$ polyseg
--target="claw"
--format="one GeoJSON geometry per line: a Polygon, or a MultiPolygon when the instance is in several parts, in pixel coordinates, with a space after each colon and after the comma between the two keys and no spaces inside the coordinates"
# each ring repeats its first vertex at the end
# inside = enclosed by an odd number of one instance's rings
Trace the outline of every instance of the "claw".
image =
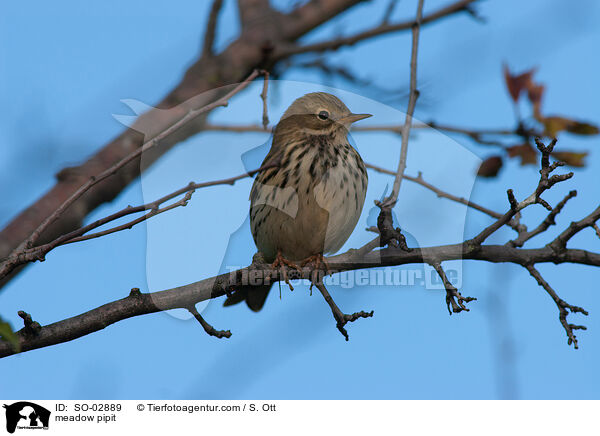
{"type": "Polygon", "coordinates": [[[330,268],[328,263],[324,257],[322,253],[320,253],[309,257],[302,261],[301,266],[303,267],[312,263],[311,267],[312,271],[311,276],[311,284],[309,289],[312,295],[312,288],[319,280],[318,273],[321,269],[321,265],[325,266],[324,271],[325,269],[326,274],[331,276],[332,272],[330,268]]]}
{"type": "Polygon", "coordinates": [[[289,287],[292,292],[294,289],[289,280],[287,273],[287,267],[301,271],[301,269],[299,266],[283,257],[280,250],[279,250],[275,259],[275,260],[271,266],[274,269],[279,269],[280,274],[284,281],[289,287]]]}

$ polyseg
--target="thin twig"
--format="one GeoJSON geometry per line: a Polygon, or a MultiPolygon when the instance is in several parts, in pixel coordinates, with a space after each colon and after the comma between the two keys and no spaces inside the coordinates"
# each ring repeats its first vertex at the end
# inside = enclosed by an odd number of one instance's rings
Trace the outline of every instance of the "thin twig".
{"type": "Polygon", "coordinates": [[[401,149],[400,158],[392,191],[390,196],[383,201],[383,204],[392,207],[396,203],[398,196],[401,183],[406,166],[409,136],[414,112],[419,94],[417,87],[417,64],[419,37],[424,0],[419,0],[415,22],[412,28],[412,43],[410,65],[410,89],[408,106],[404,124],[401,133],[402,137],[401,142],[401,149]]]}
{"type": "Polygon", "coordinates": [[[61,216],[63,212],[92,187],[114,174],[120,169],[136,158],[156,145],[162,140],[201,114],[205,113],[219,107],[223,107],[228,105],[229,99],[244,89],[257,77],[263,72],[255,69],[247,78],[228,93],[214,102],[197,109],[190,110],[185,116],[151,139],[147,141],[133,152],[123,158],[118,162],[98,175],[90,178],[87,182],[82,185],[71,195],[50,215],[37,227],[35,231],[8,256],[9,260],[4,262],[0,268],[0,279],[4,277],[12,271],[19,263],[14,261],[23,253],[23,250],[31,248],[45,230],[61,216]]]}
{"type": "MultiPolygon", "coordinates": [[[[466,199],[463,197],[459,197],[444,191],[428,182],[423,179],[421,171],[416,177],[405,174],[403,178],[411,182],[416,183],[432,191],[439,197],[448,199],[479,211],[497,219],[501,218],[502,214],[499,213],[466,199]]],[[[365,162],[365,167],[384,174],[394,175],[397,174],[393,171],[365,162]]],[[[516,231],[522,230],[523,226],[519,224],[514,220],[510,220],[507,224],[516,231]]]]}
{"type": "Polygon", "coordinates": [[[195,190],[218,185],[232,185],[237,181],[252,176],[261,171],[277,166],[278,162],[269,162],[259,168],[234,177],[206,182],[199,183],[191,182],[187,185],[172,192],[152,202],[138,206],[130,206],[63,235],[48,243],[25,250],[19,259],[19,264],[35,260],[41,260],[49,252],[59,246],[92,239],[128,229],[152,217],[176,208],[186,206],[195,190]],[[86,234],[92,230],[129,215],[150,210],[149,213],[123,224],[97,233],[86,234]],[[181,195],[185,195],[182,199],[170,205],[161,208],[160,205],[181,195]]]}
{"type": "Polygon", "coordinates": [[[382,24],[388,24],[393,13],[399,1],[400,0],[389,0],[389,2],[382,19],[382,24]]]}
{"type": "Polygon", "coordinates": [[[222,7],[223,0],[213,0],[211,7],[204,37],[202,52],[202,57],[208,58],[214,56],[213,48],[216,35],[217,22],[219,13],[222,7]]]}
{"type": "Polygon", "coordinates": [[[569,200],[577,195],[577,191],[572,190],[559,202],[539,225],[533,230],[520,232],[518,238],[510,241],[507,243],[515,247],[521,247],[529,240],[539,234],[544,232],[552,225],[556,225],[555,218],[562,211],[568,200],[569,200]]]}
{"type": "Polygon", "coordinates": [[[201,114],[208,112],[218,107],[225,107],[229,104],[229,99],[244,89],[257,77],[262,73],[258,70],[254,70],[244,81],[239,84],[231,91],[214,102],[197,109],[192,109],[182,118],[160,133],[153,138],[147,141],[140,147],[130,154],[97,176],[93,177],[73,194],[51,215],[41,224],[25,242],[25,246],[29,247],[38,239],[40,234],[61,215],[63,211],[67,208],[90,188],[113,174],[118,170],[134,159],[158,144],[161,140],[168,136],[201,114]]]}
{"type": "Polygon", "coordinates": [[[194,306],[189,306],[188,310],[195,318],[201,325],[207,334],[219,338],[230,338],[232,334],[229,330],[217,330],[204,319],[197,310],[194,306]]]}
{"type": "Polygon", "coordinates": [[[471,310],[464,305],[466,303],[477,300],[475,297],[463,297],[456,287],[450,282],[442,267],[440,262],[431,262],[430,265],[435,269],[442,281],[446,290],[446,303],[450,316],[453,312],[458,314],[462,311],[468,311],[471,310]]]}
{"type": "Polygon", "coordinates": [[[595,231],[597,236],[600,238],[600,227],[595,223],[591,226],[595,231]]]}
{"type": "Polygon", "coordinates": [[[353,322],[360,318],[365,318],[372,317],[375,311],[366,312],[364,311],[356,312],[352,314],[346,314],[341,311],[331,296],[321,280],[317,280],[314,284],[319,290],[329,306],[336,321],[336,326],[347,342],[349,340],[349,336],[344,326],[349,322],[353,322]]]}
{"type": "Polygon", "coordinates": [[[508,189],[507,193],[510,205],[510,209],[500,218],[495,222],[481,231],[477,236],[465,242],[474,249],[478,249],[486,239],[504,225],[506,224],[522,210],[533,204],[540,204],[551,212],[553,209],[545,200],[541,198],[541,194],[548,190],[557,183],[567,180],[573,176],[572,172],[565,174],[555,175],[549,176],[556,168],[562,166],[562,162],[555,162],[550,165],[549,158],[556,143],[556,139],[552,140],[547,146],[536,138],[538,148],[542,154],[541,162],[540,177],[538,184],[532,194],[528,197],[520,202],[515,199],[512,189],[508,189]]]}
{"type": "Polygon", "coordinates": [[[562,300],[534,266],[528,263],[525,267],[538,283],[551,297],[553,299],[559,310],[559,319],[567,335],[569,345],[573,344],[574,348],[578,350],[578,343],[575,335],[573,331],[576,330],[586,330],[586,326],[571,324],[566,320],[569,313],[581,313],[587,316],[588,312],[584,309],[580,307],[571,305],[562,300]]]}
{"type": "MultiPolygon", "coordinates": [[[[351,36],[337,38],[312,44],[300,45],[290,45],[277,48],[273,56],[276,59],[286,58],[294,55],[312,52],[321,52],[340,49],[340,47],[353,45],[359,42],[380,35],[410,29],[416,24],[416,21],[411,20],[392,24],[383,23],[373,28],[363,31],[351,36]]],[[[430,23],[447,16],[464,11],[474,16],[474,10],[470,8],[471,4],[479,0],[461,0],[444,7],[423,17],[420,23],[422,25],[430,23]]]]}
{"type": "Polygon", "coordinates": [[[262,102],[263,109],[262,114],[262,119],[263,129],[267,131],[269,123],[268,110],[268,101],[267,103],[269,80],[269,72],[264,70],[263,79],[263,86],[262,91],[260,95],[262,102]]]}
{"type": "Polygon", "coordinates": [[[596,233],[600,238],[600,233],[596,224],[597,221],[600,220],[600,206],[599,206],[587,216],[579,221],[573,222],[558,236],[548,245],[556,251],[561,251],[565,250],[568,241],[574,236],[582,230],[588,227],[593,227],[596,233]]]}

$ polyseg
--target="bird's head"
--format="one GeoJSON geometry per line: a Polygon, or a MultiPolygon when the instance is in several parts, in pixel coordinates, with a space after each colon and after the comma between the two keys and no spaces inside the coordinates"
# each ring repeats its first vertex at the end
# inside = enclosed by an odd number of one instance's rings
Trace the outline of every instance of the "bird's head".
{"type": "Polygon", "coordinates": [[[279,122],[278,127],[285,127],[286,129],[296,130],[300,129],[308,134],[321,135],[332,134],[338,132],[347,133],[351,124],[359,120],[367,118],[371,116],[370,114],[355,114],[351,112],[341,100],[334,95],[322,92],[309,93],[295,100],[286,111],[279,122]]]}

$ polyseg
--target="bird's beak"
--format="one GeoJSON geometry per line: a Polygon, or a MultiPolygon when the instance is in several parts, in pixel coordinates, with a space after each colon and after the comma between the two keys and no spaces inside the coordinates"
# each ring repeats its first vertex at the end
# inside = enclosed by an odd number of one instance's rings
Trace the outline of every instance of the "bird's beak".
{"type": "Polygon", "coordinates": [[[368,118],[372,116],[371,114],[351,114],[347,116],[339,119],[338,118],[337,122],[345,125],[349,125],[357,121],[368,118]]]}

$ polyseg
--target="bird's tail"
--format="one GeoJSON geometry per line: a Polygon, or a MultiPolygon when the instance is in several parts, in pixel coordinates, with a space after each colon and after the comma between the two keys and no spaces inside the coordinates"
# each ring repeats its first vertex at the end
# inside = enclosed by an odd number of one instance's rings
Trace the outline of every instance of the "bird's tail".
{"type": "Polygon", "coordinates": [[[272,285],[267,285],[253,286],[247,285],[239,287],[234,293],[227,297],[224,303],[224,306],[230,306],[245,301],[248,306],[252,311],[257,312],[261,310],[265,302],[272,285]]]}

